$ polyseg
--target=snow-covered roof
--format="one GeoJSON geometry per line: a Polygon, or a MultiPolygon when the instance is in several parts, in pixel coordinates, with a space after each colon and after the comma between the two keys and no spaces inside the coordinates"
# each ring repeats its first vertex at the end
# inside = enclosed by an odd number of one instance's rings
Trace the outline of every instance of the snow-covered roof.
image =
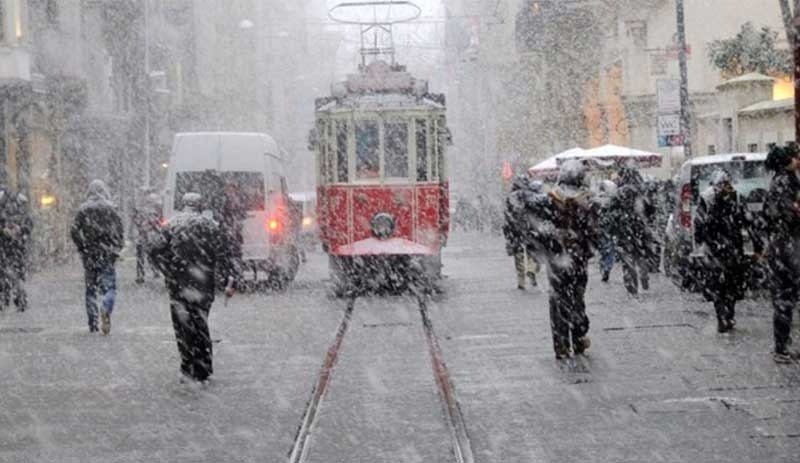
{"type": "Polygon", "coordinates": [[[761,82],[767,82],[774,83],[774,78],[765,75],[753,72],[755,73],[749,73],[726,81],[720,84],[717,88],[721,88],[731,86],[742,84],[747,84],[761,82]]]}
{"type": "Polygon", "coordinates": [[[773,100],[769,100],[757,103],[742,109],[738,112],[741,115],[745,115],[762,112],[775,111],[794,111],[795,102],[794,98],[787,98],[789,99],[773,100]]]}
{"type": "Polygon", "coordinates": [[[419,97],[409,94],[388,93],[384,94],[359,94],[351,95],[333,100],[319,107],[318,112],[340,110],[349,111],[357,108],[363,110],[389,110],[398,108],[401,109],[445,109],[445,106],[438,102],[426,97],[419,97]]]}
{"type": "Polygon", "coordinates": [[[704,165],[730,162],[734,160],[755,161],[764,161],[766,158],[766,153],[732,153],[728,154],[719,154],[715,155],[701,156],[689,160],[684,164],[693,165],[704,165]]]}

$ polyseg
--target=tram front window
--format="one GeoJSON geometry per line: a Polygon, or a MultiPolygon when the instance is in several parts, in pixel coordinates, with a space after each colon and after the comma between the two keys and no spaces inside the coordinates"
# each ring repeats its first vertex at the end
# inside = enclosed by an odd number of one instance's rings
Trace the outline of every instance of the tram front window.
{"type": "Polygon", "coordinates": [[[408,125],[402,121],[395,123],[385,123],[386,148],[385,159],[385,173],[386,177],[404,178],[408,177],[408,125]]]}
{"type": "Polygon", "coordinates": [[[365,121],[357,123],[355,128],[356,142],[356,176],[360,179],[375,179],[379,177],[380,173],[380,154],[379,127],[376,122],[370,122],[365,121]]]}

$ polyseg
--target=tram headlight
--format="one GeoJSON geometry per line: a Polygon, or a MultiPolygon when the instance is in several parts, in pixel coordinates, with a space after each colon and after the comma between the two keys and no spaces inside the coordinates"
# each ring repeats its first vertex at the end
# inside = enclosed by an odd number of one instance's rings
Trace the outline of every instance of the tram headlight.
{"type": "Polygon", "coordinates": [[[389,213],[378,213],[371,219],[371,228],[374,236],[379,239],[388,239],[393,235],[396,227],[395,219],[389,213]]]}

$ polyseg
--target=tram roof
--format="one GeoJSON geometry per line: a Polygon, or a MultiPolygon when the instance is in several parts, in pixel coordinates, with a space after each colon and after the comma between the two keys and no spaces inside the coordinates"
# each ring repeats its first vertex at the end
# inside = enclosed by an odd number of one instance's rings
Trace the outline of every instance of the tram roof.
{"type": "Polygon", "coordinates": [[[444,110],[443,97],[431,95],[418,96],[413,94],[393,93],[383,94],[350,94],[342,97],[318,100],[317,112],[325,112],[351,111],[356,109],[366,111],[409,110],[430,110],[435,109],[444,110]]]}

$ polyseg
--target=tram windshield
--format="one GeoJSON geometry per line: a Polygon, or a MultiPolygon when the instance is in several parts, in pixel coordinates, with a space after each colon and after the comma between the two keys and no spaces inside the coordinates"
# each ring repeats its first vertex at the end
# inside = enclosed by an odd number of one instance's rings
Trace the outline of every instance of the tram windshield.
{"type": "Polygon", "coordinates": [[[379,127],[377,122],[369,121],[360,121],[355,125],[356,147],[356,177],[359,179],[377,179],[380,175],[380,152],[379,127]]]}
{"type": "Polygon", "coordinates": [[[389,122],[385,124],[386,151],[385,156],[385,177],[405,178],[408,177],[408,124],[405,122],[389,122]]]}

